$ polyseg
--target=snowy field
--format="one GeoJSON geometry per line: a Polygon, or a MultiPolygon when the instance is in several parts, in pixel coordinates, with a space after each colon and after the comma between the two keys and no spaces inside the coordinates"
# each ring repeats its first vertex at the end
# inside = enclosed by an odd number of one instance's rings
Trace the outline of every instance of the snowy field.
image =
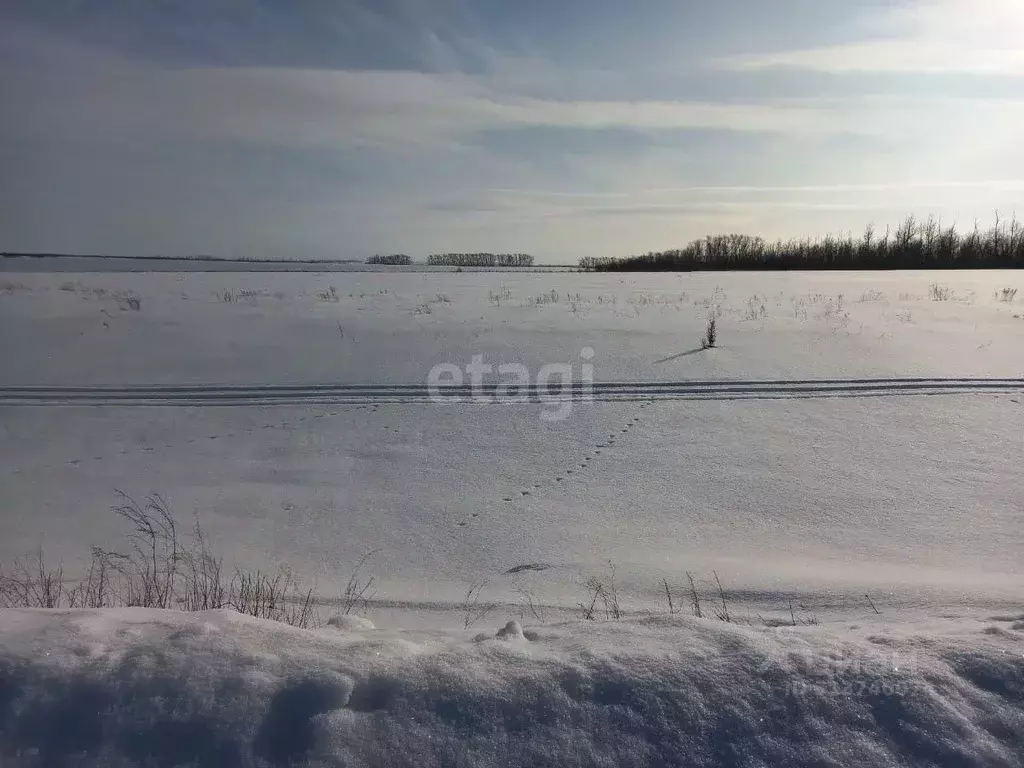
{"type": "Polygon", "coordinates": [[[210,542],[232,568],[290,568],[325,599],[325,619],[360,556],[376,580],[369,621],[306,631],[223,613],[2,611],[0,620],[0,751],[43,766],[86,755],[98,764],[134,764],[148,755],[160,764],[485,765],[1021,765],[1024,745],[1024,291],[1018,272],[598,274],[354,273],[5,273],[0,285],[0,565],[44,547],[48,561],[77,574],[92,546],[117,546],[125,526],[110,510],[121,490],[137,498],[159,492],[187,528],[198,511],[210,542]],[[437,402],[428,383],[440,363],[466,370],[476,356],[494,370],[437,402]],[[614,585],[624,621],[579,621],[595,579],[614,585]],[[41,729],[86,711],[106,713],[59,744],[40,738],[41,729]],[[524,402],[507,402],[498,365],[515,365],[530,378],[524,402]],[[710,619],[691,617],[687,573],[692,573],[710,619]],[[716,621],[718,573],[734,623],[716,621]],[[717,321],[717,348],[700,349],[709,315],[717,321]],[[163,695],[165,711],[151,712],[132,698],[163,695]],[[145,748],[132,741],[142,722],[158,731],[145,748]],[[525,626],[497,640],[494,632],[514,618],[525,626]],[[557,397],[538,383],[567,381],[557,397]]]}

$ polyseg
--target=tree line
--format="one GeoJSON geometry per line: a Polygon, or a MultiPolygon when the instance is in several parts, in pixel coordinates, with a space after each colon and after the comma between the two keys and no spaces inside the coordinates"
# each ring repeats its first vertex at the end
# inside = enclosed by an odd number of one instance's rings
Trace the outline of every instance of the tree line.
{"type": "Polygon", "coordinates": [[[621,257],[583,257],[579,263],[580,268],[589,271],[662,271],[746,270],[845,270],[1024,268],[1024,227],[1015,217],[1007,222],[997,218],[995,225],[984,232],[976,224],[972,231],[962,234],[953,226],[944,227],[934,218],[920,221],[910,216],[894,230],[887,229],[881,236],[870,226],[860,238],[830,235],[823,238],[769,242],[760,237],[738,234],[714,235],[693,241],[683,248],[621,257]]]}
{"type": "Polygon", "coordinates": [[[377,265],[387,265],[406,266],[411,265],[412,261],[411,257],[405,254],[387,254],[389,255],[376,254],[366,259],[366,264],[377,265]]]}
{"type": "Polygon", "coordinates": [[[523,253],[446,253],[428,255],[427,265],[438,266],[477,267],[529,267],[533,265],[533,256],[523,253]]]}

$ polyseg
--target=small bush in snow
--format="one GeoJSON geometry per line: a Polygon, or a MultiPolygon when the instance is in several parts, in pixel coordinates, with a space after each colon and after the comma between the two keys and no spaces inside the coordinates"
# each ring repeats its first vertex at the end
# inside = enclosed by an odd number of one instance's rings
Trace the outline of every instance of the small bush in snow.
{"type": "Polygon", "coordinates": [[[8,574],[0,573],[0,607],[57,608],[61,606],[65,597],[63,563],[55,569],[50,569],[46,566],[43,552],[41,547],[32,558],[15,561],[13,571],[8,574]]]}
{"type": "MultiPolygon", "coordinates": [[[[303,588],[287,568],[271,573],[237,570],[229,583],[225,580],[222,559],[211,551],[197,515],[190,541],[181,537],[166,500],[154,493],[141,504],[120,491],[121,503],[111,509],[129,525],[127,551],[109,551],[94,546],[86,575],[73,587],[67,588],[63,564],[48,568],[41,548],[33,557],[15,561],[12,571],[0,570],[0,607],[53,608],[141,607],[193,611],[230,608],[255,617],[274,620],[300,627],[313,627],[319,623],[316,591],[303,588]]],[[[344,615],[353,615],[366,610],[373,596],[374,577],[362,574],[366,561],[375,552],[369,552],[358,560],[339,601],[344,615]]]]}
{"type": "Polygon", "coordinates": [[[1012,303],[1017,293],[1017,288],[1008,288],[1008,287],[996,292],[996,300],[1005,303],[1012,303]]]}
{"type": "Polygon", "coordinates": [[[500,306],[502,301],[507,301],[511,299],[511,292],[506,286],[502,286],[498,292],[492,291],[488,291],[488,300],[495,306],[500,306]]]}
{"type": "Polygon", "coordinates": [[[309,628],[318,623],[315,611],[315,597],[313,589],[303,589],[289,570],[283,569],[273,575],[260,571],[247,572],[237,571],[231,586],[230,606],[240,613],[263,619],[278,621],[302,628],[309,628]]]}
{"type": "Polygon", "coordinates": [[[551,291],[528,299],[528,303],[532,306],[541,306],[558,303],[560,298],[560,294],[556,290],[552,289],[551,291]]]}
{"type": "Polygon", "coordinates": [[[378,550],[373,550],[363,555],[357,563],[351,574],[342,594],[341,605],[345,616],[364,611],[377,592],[371,590],[376,579],[372,575],[363,579],[361,572],[365,562],[378,550]]]}
{"type": "Polygon", "coordinates": [[[744,314],[744,320],[753,321],[766,318],[767,316],[766,297],[755,294],[748,299],[747,304],[747,308],[744,314]]]}
{"type": "Polygon", "coordinates": [[[337,303],[339,299],[335,286],[331,285],[325,290],[317,292],[316,296],[321,301],[333,303],[337,303]]]}
{"type": "Polygon", "coordinates": [[[609,575],[607,581],[595,576],[587,580],[586,587],[588,596],[587,601],[578,603],[582,619],[591,621],[596,619],[599,611],[603,610],[604,618],[617,620],[621,618],[621,614],[615,582],[616,569],[613,563],[609,562],[609,575]]]}
{"type": "Polygon", "coordinates": [[[119,309],[123,311],[139,311],[141,308],[141,298],[135,294],[127,293],[117,293],[114,297],[119,309]]]}
{"type": "Polygon", "coordinates": [[[715,348],[717,340],[717,323],[715,313],[711,313],[708,318],[704,335],[701,340],[701,345],[702,349],[715,348]]]}
{"type": "Polygon", "coordinates": [[[870,289],[862,294],[859,301],[862,303],[883,302],[885,301],[885,296],[880,290],[874,289],[870,289]]]}
{"type": "Polygon", "coordinates": [[[463,599],[462,609],[464,620],[464,629],[468,629],[476,623],[487,616],[493,607],[492,605],[480,602],[482,590],[488,583],[484,580],[472,582],[463,599]]]}

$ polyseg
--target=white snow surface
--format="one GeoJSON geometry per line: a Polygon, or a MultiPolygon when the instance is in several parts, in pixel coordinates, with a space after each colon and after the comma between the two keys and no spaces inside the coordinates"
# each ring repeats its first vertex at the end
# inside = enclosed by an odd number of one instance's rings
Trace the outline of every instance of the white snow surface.
{"type": "Polygon", "coordinates": [[[307,273],[4,273],[0,285],[0,566],[41,547],[73,579],[91,546],[123,547],[125,526],[110,510],[120,489],[139,499],[160,492],[186,529],[195,512],[228,568],[288,568],[319,591],[325,620],[359,557],[376,580],[366,617],[337,617],[316,630],[302,630],[222,612],[195,614],[137,609],[0,611],[0,765],[1023,765],[1024,671],[1024,297],[1002,293],[1024,285],[1020,272],[989,272],[698,274],[307,273]],[[597,385],[594,402],[575,401],[563,421],[540,418],[566,403],[434,403],[422,397],[429,370],[438,363],[523,363],[534,377],[544,364],[581,366],[589,346],[597,385]],[[738,625],[668,614],[663,578],[687,615],[687,571],[712,616],[719,577],[738,625]],[[592,577],[614,581],[624,620],[577,621],[592,577]],[[718,347],[699,350],[709,312],[718,317],[718,347]],[[464,605],[469,586],[480,586],[476,604],[464,605]]]}
{"type": "Polygon", "coordinates": [[[858,622],[827,632],[818,627],[757,629],[675,615],[618,622],[581,622],[496,631],[470,632],[329,627],[314,632],[248,618],[227,610],[197,613],[135,609],[60,611],[11,609],[0,612],[0,761],[5,766],[65,765],[320,766],[938,766],[1021,766],[1024,748],[1024,615],[920,622],[912,626],[858,622]]]}
{"type": "Polygon", "coordinates": [[[484,599],[517,601],[524,587],[546,604],[574,608],[589,577],[606,573],[611,560],[630,608],[651,609],[661,601],[660,579],[678,583],[689,569],[705,587],[715,570],[736,598],[776,612],[795,596],[817,611],[864,605],[864,592],[888,606],[998,606],[1020,600],[1024,587],[1024,464],[1022,386],[991,391],[976,381],[1024,375],[1024,296],[998,301],[1002,288],[1024,287],[1020,272],[977,272],[598,274],[212,273],[106,274],[10,274],[0,284],[0,400],[1,564],[44,545],[49,559],[73,570],[90,545],[115,546],[125,531],[109,510],[118,488],[138,498],[160,492],[185,525],[197,511],[214,546],[233,564],[273,568],[285,563],[330,596],[338,594],[354,562],[368,550],[382,608],[418,606],[433,614],[462,597],[471,582],[487,580],[484,599]],[[543,364],[570,363],[579,376],[583,348],[593,348],[594,379],[638,387],[630,399],[574,403],[567,420],[543,421],[556,404],[491,405],[392,398],[383,385],[420,385],[437,363],[523,363],[535,377],[543,364]],[[10,387],[156,386],[184,393],[173,405],[26,405],[3,397],[10,387]],[[270,405],[198,405],[200,393],[216,387],[365,385],[370,393],[356,402],[293,398],[270,405]],[[825,398],[784,383],[739,396],[719,388],[707,399],[645,399],[642,386],[658,382],[809,381],[833,388],[825,398]],[[697,350],[708,314],[718,308],[719,344],[714,350],[697,350]],[[912,379],[931,376],[960,388],[923,393],[912,379]]]}

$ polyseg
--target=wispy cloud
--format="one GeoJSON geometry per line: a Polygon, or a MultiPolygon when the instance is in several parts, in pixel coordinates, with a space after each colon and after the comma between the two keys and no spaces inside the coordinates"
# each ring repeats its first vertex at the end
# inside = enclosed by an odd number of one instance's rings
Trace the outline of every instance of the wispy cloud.
{"type": "Polygon", "coordinates": [[[838,73],[875,72],[944,74],[949,73],[1024,76],[1024,4],[1016,0],[916,0],[912,4],[887,7],[869,18],[864,25],[875,33],[868,39],[841,45],[719,58],[715,63],[722,67],[747,71],[780,68],[815,70],[838,73]]]}
{"type": "Polygon", "coordinates": [[[461,136],[488,129],[544,126],[581,129],[621,127],[639,130],[694,128],[750,132],[815,133],[852,130],[836,111],[811,105],[710,103],[677,101],[617,101],[540,99],[500,89],[486,77],[402,71],[344,71],[273,69],[204,69],[160,70],[149,67],[108,68],[59,80],[30,80],[12,85],[6,102],[16,117],[6,130],[20,129],[32,135],[61,130],[70,123],[106,136],[123,135],[242,140],[282,146],[330,147],[342,144],[375,145],[423,145],[451,142],[461,136]],[[97,94],[102,95],[103,109],[96,109],[97,94]]]}

